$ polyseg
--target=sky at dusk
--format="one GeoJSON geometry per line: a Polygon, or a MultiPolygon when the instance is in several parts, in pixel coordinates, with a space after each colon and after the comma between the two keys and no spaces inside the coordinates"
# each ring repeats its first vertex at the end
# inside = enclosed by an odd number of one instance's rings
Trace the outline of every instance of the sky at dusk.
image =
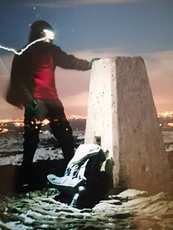
{"type": "MultiPolygon", "coordinates": [[[[94,57],[98,57],[103,58],[121,56],[140,56],[144,59],[146,66],[157,111],[160,112],[173,110],[173,9],[173,0],[46,0],[29,0],[0,0],[0,45],[17,50],[24,46],[27,42],[29,31],[29,27],[35,20],[46,20],[54,27],[55,33],[55,38],[54,43],[67,53],[72,53],[77,57],[89,60],[94,57]]],[[[59,96],[64,105],[66,115],[79,114],[77,115],[87,116],[87,109],[90,75],[91,71],[85,71],[85,72],[56,68],[56,84],[59,96]]],[[[11,118],[19,118],[23,117],[23,112],[7,103],[4,98],[5,90],[10,77],[10,73],[11,65],[14,53],[0,49],[0,119],[11,118]]]]}

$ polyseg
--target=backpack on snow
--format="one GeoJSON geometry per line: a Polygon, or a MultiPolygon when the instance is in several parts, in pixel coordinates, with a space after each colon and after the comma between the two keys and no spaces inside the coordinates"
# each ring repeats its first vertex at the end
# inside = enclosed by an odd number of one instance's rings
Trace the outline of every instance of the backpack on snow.
{"type": "Polygon", "coordinates": [[[104,192],[100,190],[106,190],[107,175],[100,171],[102,164],[106,159],[108,151],[103,151],[99,145],[93,144],[82,144],[77,148],[74,156],[68,164],[63,177],[59,177],[53,174],[48,174],[47,178],[50,184],[50,187],[55,187],[60,194],[55,198],[61,200],[60,198],[68,197],[67,203],[74,207],[80,206],[81,205],[76,203],[83,203],[82,206],[90,206],[89,204],[95,203],[104,192]]]}

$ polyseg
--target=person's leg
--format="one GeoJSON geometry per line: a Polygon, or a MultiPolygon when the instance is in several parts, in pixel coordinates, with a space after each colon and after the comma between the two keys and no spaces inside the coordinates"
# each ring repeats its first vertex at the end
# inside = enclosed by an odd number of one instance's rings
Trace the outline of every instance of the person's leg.
{"type": "Polygon", "coordinates": [[[37,125],[36,126],[34,118],[33,120],[28,120],[25,116],[24,125],[24,136],[23,134],[24,139],[23,148],[23,157],[22,168],[22,172],[23,184],[30,185],[31,185],[32,179],[32,172],[33,160],[36,149],[39,142],[39,135],[40,125],[37,125]]]}
{"type": "Polygon", "coordinates": [[[49,111],[48,116],[49,114],[50,125],[52,132],[55,137],[59,142],[61,146],[62,152],[63,150],[63,155],[67,165],[74,155],[74,143],[73,138],[72,129],[65,115],[63,106],[60,100],[58,99],[50,102],[49,101],[49,105],[47,105],[47,107],[49,111]]]}
{"type": "Polygon", "coordinates": [[[34,155],[37,148],[37,146],[39,142],[39,132],[41,127],[41,123],[40,121],[44,119],[46,116],[46,108],[44,104],[41,100],[38,100],[37,103],[38,103],[33,114],[28,114],[25,110],[24,129],[24,133],[23,138],[24,136],[23,151],[23,157],[22,168],[24,181],[27,183],[30,183],[31,178],[32,174],[32,167],[34,155]]]}

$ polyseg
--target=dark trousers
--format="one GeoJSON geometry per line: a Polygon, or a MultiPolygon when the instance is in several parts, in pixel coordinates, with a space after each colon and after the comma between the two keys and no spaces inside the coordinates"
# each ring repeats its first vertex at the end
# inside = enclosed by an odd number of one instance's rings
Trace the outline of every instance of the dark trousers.
{"type": "Polygon", "coordinates": [[[45,120],[43,119],[48,119],[50,123],[49,124],[53,134],[57,140],[59,142],[62,149],[64,158],[66,162],[67,165],[74,155],[74,145],[73,140],[72,129],[65,115],[63,106],[60,100],[59,99],[51,100],[45,100],[37,99],[37,105],[34,112],[32,114],[28,114],[26,110],[25,112],[24,125],[24,136],[23,134],[24,140],[23,146],[24,150],[23,161],[23,166],[26,171],[28,171],[32,167],[33,158],[39,142],[39,134],[41,126],[40,120],[41,121],[45,120]]]}

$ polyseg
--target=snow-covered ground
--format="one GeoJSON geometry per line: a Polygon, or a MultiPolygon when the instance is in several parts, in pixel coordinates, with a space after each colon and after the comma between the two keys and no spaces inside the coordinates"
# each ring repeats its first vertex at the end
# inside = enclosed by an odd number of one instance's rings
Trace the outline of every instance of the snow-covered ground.
{"type": "MultiPolygon", "coordinates": [[[[10,164],[15,165],[20,165],[22,161],[23,156],[22,152],[23,148],[23,136],[21,135],[16,136],[12,135],[5,135],[1,134],[0,137],[0,165],[6,165],[10,164]]],[[[61,149],[55,147],[56,143],[54,136],[50,133],[51,132],[47,130],[39,134],[40,141],[34,157],[34,162],[40,160],[48,160],[61,159],[63,158],[61,149]]],[[[74,134],[76,136],[81,140],[84,138],[84,132],[82,131],[75,131],[74,134]]]]}
{"type": "Polygon", "coordinates": [[[165,145],[165,148],[167,152],[173,151],[173,131],[163,131],[162,134],[163,132],[163,137],[165,145]]]}
{"type": "Polygon", "coordinates": [[[173,143],[173,131],[162,131],[163,136],[165,144],[166,143],[173,143]]]}
{"type": "MultiPolygon", "coordinates": [[[[0,165],[6,165],[10,164],[15,165],[20,165],[22,161],[23,153],[22,155],[23,145],[23,136],[21,135],[5,135],[1,134],[0,137],[0,165]]],[[[57,142],[56,141],[54,137],[50,132],[51,131],[47,130],[41,133],[40,134],[40,142],[34,157],[34,162],[40,160],[48,160],[61,159],[63,158],[61,148],[57,148],[53,145],[57,142]]],[[[163,131],[163,137],[165,144],[166,151],[173,151],[173,131],[163,131]]],[[[74,135],[76,136],[79,141],[84,139],[84,131],[80,130],[76,131],[74,131],[74,135]]]]}

